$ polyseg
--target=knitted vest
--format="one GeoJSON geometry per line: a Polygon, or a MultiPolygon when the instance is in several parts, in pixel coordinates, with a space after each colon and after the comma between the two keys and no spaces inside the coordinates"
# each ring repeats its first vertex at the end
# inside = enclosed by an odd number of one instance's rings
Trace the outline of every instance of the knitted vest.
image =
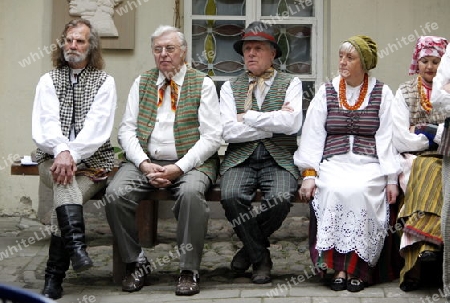
{"type": "MultiPolygon", "coordinates": [[[[263,143],[267,150],[274,159],[276,163],[291,173],[295,178],[299,178],[299,172],[293,161],[293,155],[297,147],[297,135],[273,134],[272,138],[241,143],[230,143],[227,148],[224,160],[222,161],[220,173],[223,175],[228,169],[236,166],[244,162],[253,152],[259,143],[263,143]]],[[[261,110],[259,110],[255,96],[253,99],[252,109],[263,112],[268,112],[281,109],[284,102],[286,91],[290,84],[294,76],[278,72],[267,94],[262,105],[261,110]]],[[[230,82],[234,97],[238,114],[244,112],[244,105],[248,89],[248,77],[245,72],[230,82]]]]}
{"type": "Polygon", "coordinates": [[[420,103],[420,97],[417,85],[417,77],[400,85],[399,89],[400,89],[407,105],[409,109],[410,117],[410,126],[416,125],[420,123],[425,123],[436,124],[443,123],[445,119],[445,115],[444,115],[439,111],[432,111],[428,113],[423,109],[420,103]]]}
{"type": "MultiPolygon", "coordinates": [[[[410,127],[422,123],[438,124],[445,122],[445,116],[439,111],[435,111],[433,110],[429,113],[423,109],[420,103],[420,96],[417,84],[418,84],[417,77],[402,84],[401,84],[399,88],[402,94],[409,109],[409,113],[410,119],[409,118],[410,127]]],[[[438,152],[443,152],[442,148],[443,144],[441,143],[445,142],[445,137],[443,136],[438,152]]],[[[420,154],[435,153],[432,151],[423,151],[419,152],[415,152],[415,154],[420,154]]]]}
{"type": "MultiPolygon", "coordinates": [[[[200,105],[201,93],[203,82],[206,75],[194,69],[188,68],[181,89],[176,111],[175,115],[174,128],[175,145],[178,159],[182,158],[194,145],[200,139],[198,110],[200,105]]],[[[155,126],[156,118],[157,114],[158,90],[156,83],[159,73],[157,69],[152,69],[141,75],[139,86],[139,94],[140,98],[138,119],[137,122],[137,135],[140,145],[148,156],[150,156],[148,149],[148,141],[155,126]]],[[[205,173],[214,183],[217,176],[217,170],[219,163],[218,153],[215,154],[195,169],[205,173]]]]}
{"type": "Polygon", "coordinates": [[[327,119],[325,127],[327,134],[324,151],[323,160],[334,155],[344,154],[348,152],[350,148],[350,144],[348,135],[354,135],[353,152],[358,154],[377,157],[375,134],[379,127],[379,112],[382,96],[383,83],[377,80],[375,86],[370,95],[368,105],[362,110],[356,110],[352,111],[343,109],[339,107],[339,102],[338,95],[331,82],[326,84],[327,108],[327,119]]]}
{"type": "MultiPolygon", "coordinates": [[[[59,109],[62,134],[69,139],[73,116],[75,115],[74,120],[75,134],[78,134],[83,128],[86,116],[89,111],[97,93],[106,80],[107,74],[103,71],[89,66],[82,71],[77,84],[73,85],[70,79],[70,68],[66,66],[59,69],[55,69],[49,72],[52,79],[59,102],[59,109]]],[[[93,168],[105,168],[108,172],[112,170],[114,163],[114,155],[110,140],[107,140],[93,155],[86,159],[80,161],[88,167],[93,168]]],[[[37,148],[36,156],[38,164],[54,157],[53,155],[47,154],[37,148]]]]}

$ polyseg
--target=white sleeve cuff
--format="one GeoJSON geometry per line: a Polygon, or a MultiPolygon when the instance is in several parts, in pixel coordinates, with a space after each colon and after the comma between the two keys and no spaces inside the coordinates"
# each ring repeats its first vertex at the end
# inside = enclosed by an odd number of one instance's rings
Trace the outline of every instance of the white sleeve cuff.
{"type": "Polygon", "coordinates": [[[78,154],[74,151],[70,150],[67,144],[65,143],[61,143],[55,147],[53,151],[54,155],[54,157],[58,156],[61,152],[65,151],[69,151],[74,161],[78,164],[80,161],[80,155],[78,154]]]}
{"type": "Polygon", "coordinates": [[[397,186],[398,182],[398,176],[395,174],[391,174],[387,176],[387,184],[396,184],[397,186]]]}
{"type": "Polygon", "coordinates": [[[70,151],[69,146],[68,148],[68,144],[64,143],[60,143],[62,144],[59,144],[54,148],[53,153],[54,157],[55,157],[60,153],[63,151],[70,151]]]}
{"type": "Polygon", "coordinates": [[[144,161],[150,159],[146,156],[144,156],[139,158],[136,160],[131,162],[134,162],[134,165],[139,169],[141,163],[144,161]]]}
{"type": "Polygon", "coordinates": [[[183,172],[184,173],[192,169],[191,165],[189,164],[187,160],[183,157],[175,163],[183,172]]]}
{"type": "Polygon", "coordinates": [[[442,139],[442,135],[444,130],[444,123],[440,123],[438,126],[438,128],[435,136],[433,140],[435,143],[440,144],[442,139]]]}

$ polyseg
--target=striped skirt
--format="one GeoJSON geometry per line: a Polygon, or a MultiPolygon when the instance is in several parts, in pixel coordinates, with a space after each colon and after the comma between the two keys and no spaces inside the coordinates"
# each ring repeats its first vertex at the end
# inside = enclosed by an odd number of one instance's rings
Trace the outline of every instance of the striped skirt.
{"type": "Polygon", "coordinates": [[[436,251],[441,250],[443,242],[441,232],[441,211],[443,203],[442,186],[442,159],[432,156],[419,156],[414,161],[411,172],[403,205],[397,218],[403,225],[402,247],[400,252],[405,261],[405,264],[400,273],[400,283],[404,280],[405,274],[413,268],[418,259],[418,255],[425,250],[436,251]]]}

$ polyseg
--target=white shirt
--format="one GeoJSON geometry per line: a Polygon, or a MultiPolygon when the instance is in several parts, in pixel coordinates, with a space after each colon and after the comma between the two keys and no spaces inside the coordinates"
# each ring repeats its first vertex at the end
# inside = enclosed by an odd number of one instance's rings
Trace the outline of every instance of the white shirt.
{"type": "Polygon", "coordinates": [[[431,102],[433,106],[433,110],[442,110],[446,116],[450,116],[450,94],[446,92],[442,87],[450,82],[450,45],[447,45],[446,51],[442,58],[438,68],[437,73],[433,80],[433,87],[431,97],[431,102]]]}
{"type": "Polygon", "coordinates": [[[86,116],[82,130],[78,133],[77,137],[69,139],[62,134],[59,109],[60,107],[59,102],[53,82],[49,73],[45,73],[40,79],[36,89],[32,115],[32,137],[38,148],[49,154],[56,156],[63,151],[69,151],[71,155],[76,163],[93,155],[110,137],[114,122],[114,117],[117,100],[116,88],[114,78],[108,75],[105,81],[96,94],[90,109],[86,116]]]}
{"type": "MultiPolygon", "coordinates": [[[[209,77],[205,77],[203,81],[200,104],[198,111],[200,138],[188,152],[175,163],[184,173],[202,164],[219,149],[221,142],[222,127],[220,123],[219,104],[215,85],[209,77]]],[[[149,158],[140,145],[136,136],[137,126],[137,121],[139,110],[139,90],[140,76],[135,79],[130,90],[124,115],[118,131],[118,138],[119,142],[126,153],[128,159],[138,167],[141,163],[149,158]]],[[[161,159],[173,158],[173,151],[176,155],[175,143],[174,140],[173,127],[168,127],[173,121],[171,115],[163,108],[161,112],[158,111],[157,119],[161,119],[164,123],[156,125],[149,141],[149,151],[152,157],[157,157],[161,159]],[[156,130],[159,130],[157,135],[156,130]]],[[[181,92],[185,74],[187,69],[185,65],[175,77],[174,75],[174,79],[180,87],[179,92],[181,92]]],[[[163,104],[170,103],[170,88],[168,87],[165,92],[163,104]]],[[[158,87],[163,83],[164,77],[160,72],[157,82],[158,87]]]]}
{"type": "MultiPolygon", "coordinates": [[[[164,95],[162,105],[157,110],[156,122],[147,147],[152,159],[163,160],[177,160],[178,158],[175,143],[175,139],[173,130],[175,118],[175,112],[171,108],[171,89],[170,85],[167,85],[164,95]]],[[[177,102],[180,95],[181,88],[183,83],[186,70],[186,66],[183,66],[182,70],[171,79],[178,85],[178,93],[177,102]]],[[[166,79],[164,75],[160,72],[156,83],[158,90],[163,86],[166,79]]]]}
{"type": "MultiPolygon", "coordinates": [[[[231,86],[230,81],[225,82],[221,88],[220,97],[220,110],[223,129],[223,137],[226,142],[231,143],[238,143],[258,140],[272,137],[274,133],[281,133],[289,135],[295,134],[299,131],[302,124],[302,82],[295,76],[286,91],[284,105],[288,104],[293,108],[293,112],[279,110],[268,112],[262,112],[251,110],[247,111],[243,117],[243,122],[238,122],[236,105],[231,86]]],[[[258,106],[261,108],[265,97],[271,86],[276,75],[276,70],[274,76],[266,81],[264,92],[260,92],[257,86],[255,88],[255,94],[258,106]]],[[[254,79],[249,78],[249,82],[254,79]]]]}

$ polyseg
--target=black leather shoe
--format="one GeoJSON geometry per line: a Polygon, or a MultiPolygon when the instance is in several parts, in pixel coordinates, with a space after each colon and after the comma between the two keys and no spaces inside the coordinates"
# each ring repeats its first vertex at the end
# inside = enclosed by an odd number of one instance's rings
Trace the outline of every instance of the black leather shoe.
{"type": "Polygon", "coordinates": [[[122,290],[128,292],[132,292],[139,291],[142,287],[148,283],[147,277],[151,272],[151,264],[147,261],[145,263],[141,263],[135,262],[126,264],[126,274],[122,281],[122,290]]]}
{"type": "Polygon", "coordinates": [[[423,251],[420,255],[419,253],[419,259],[423,262],[432,262],[437,260],[438,258],[437,253],[433,251],[431,251],[425,250],[427,251],[423,251]]]}
{"type": "Polygon", "coordinates": [[[263,257],[261,261],[257,263],[253,264],[253,269],[252,282],[256,284],[263,284],[268,283],[272,280],[270,275],[273,264],[271,259],[269,250],[266,250],[263,255],[263,257]]]}
{"type": "Polygon", "coordinates": [[[199,282],[199,278],[192,271],[184,270],[183,270],[180,275],[176,288],[175,294],[178,296],[189,296],[197,294],[200,292],[199,282]]]}
{"type": "Polygon", "coordinates": [[[408,292],[416,290],[420,288],[420,281],[418,280],[409,279],[411,280],[406,280],[401,283],[400,285],[400,289],[404,291],[404,292],[408,292]]]}
{"type": "Polygon", "coordinates": [[[330,285],[330,289],[336,291],[341,291],[347,289],[347,279],[341,277],[337,277],[332,280],[330,285]]]}
{"type": "Polygon", "coordinates": [[[357,278],[351,278],[347,280],[347,290],[351,292],[358,292],[364,289],[364,282],[357,278]]]}
{"type": "Polygon", "coordinates": [[[65,249],[63,239],[52,234],[51,236],[49,250],[49,256],[46,267],[45,272],[45,283],[43,289],[40,293],[44,296],[55,300],[61,298],[63,293],[62,283],[66,272],[70,265],[70,259],[68,254],[65,249]]]}
{"type": "Polygon", "coordinates": [[[241,248],[235,255],[231,263],[231,269],[239,273],[244,273],[251,266],[251,262],[249,257],[247,253],[244,248],[241,248]]]}
{"type": "Polygon", "coordinates": [[[52,276],[46,275],[45,278],[45,284],[43,289],[41,293],[44,296],[51,299],[56,300],[62,297],[63,290],[62,285],[62,278],[56,276],[52,276]]]}

